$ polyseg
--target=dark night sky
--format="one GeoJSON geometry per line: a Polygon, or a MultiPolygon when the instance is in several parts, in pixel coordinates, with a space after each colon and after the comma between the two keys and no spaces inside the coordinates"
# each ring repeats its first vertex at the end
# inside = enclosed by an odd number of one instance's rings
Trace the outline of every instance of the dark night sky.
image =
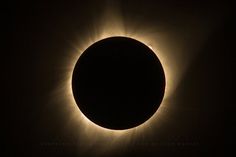
{"type": "MultiPolygon", "coordinates": [[[[74,132],[70,133],[69,129],[65,129],[66,117],[69,112],[64,112],[50,103],[51,94],[59,83],[60,78],[63,77],[58,68],[64,65],[64,58],[73,48],[72,43],[85,34],[90,31],[92,21],[97,20],[98,16],[104,9],[105,1],[82,1],[78,0],[74,2],[36,2],[24,3],[20,1],[1,6],[1,11],[4,16],[4,20],[2,32],[4,36],[4,51],[2,57],[4,70],[2,74],[4,87],[4,105],[4,138],[4,149],[8,156],[15,156],[21,154],[25,156],[62,156],[66,155],[87,156],[96,154],[96,144],[88,151],[84,151],[75,144],[74,137],[76,136],[74,132]],[[56,143],[49,146],[41,143],[56,143]]],[[[152,135],[144,139],[136,140],[137,144],[127,145],[121,150],[117,149],[112,152],[111,156],[129,156],[133,155],[142,156],[199,156],[216,154],[221,156],[225,154],[228,141],[232,134],[226,126],[226,113],[232,103],[233,73],[235,58],[231,57],[235,49],[232,45],[234,28],[233,23],[233,4],[228,1],[206,1],[202,2],[180,1],[175,2],[147,0],[133,1],[119,0],[119,7],[123,18],[128,21],[132,20],[140,24],[144,23],[163,32],[168,32],[174,42],[176,35],[185,37],[184,31],[188,32],[189,27],[197,27],[207,20],[207,29],[215,28],[204,37],[204,42],[198,47],[190,46],[188,54],[197,52],[185,71],[173,95],[172,106],[169,111],[169,116],[156,136],[152,135]],[[193,21],[192,23],[185,24],[185,21],[193,21]],[[195,25],[193,18],[197,19],[195,25]]],[[[189,39],[184,42],[191,43],[192,34],[188,34],[189,39]]]]}

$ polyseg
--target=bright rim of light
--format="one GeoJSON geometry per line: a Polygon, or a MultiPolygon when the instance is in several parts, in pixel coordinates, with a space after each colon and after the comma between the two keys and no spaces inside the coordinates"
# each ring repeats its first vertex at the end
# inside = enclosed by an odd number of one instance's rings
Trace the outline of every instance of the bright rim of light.
{"type": "MultiPolygon", "coordinates": [[[[72,98],[71,99],[71,104],[73,104],[77,107],[72,91],[72,84],[71,86],[72,78],[73,68],[74,68],[77,61],[81,54],[89,47],[96,42],[100,40],[105,39],[111,37],[126,37],[137,40],[138,41],[145,44],[147,46],[154,51],[154,53],[156,52],[153,48],[152,46],[148,45],[144,42],[145,38],[139,39],[137,37],[133,37],[129,35],[129,37],[126,33],[124,36],[124,33],[117,34],[117,33],[111,33],[107,34],[102,34],[101,37],[94,41],[90,42],[89,43],[87,46],[84,46],[84,49],[81,50],[79,54],[73,62],[74,63],[72,67],[73,67],[70,74],[70,79],[69,77],[68,83],[71,85],[68,85],[69,89],[67,91],[72,98]]],[[[114,134],[114,133],[119,134],[126,133],[132,131],[132,130],[146,127],[150,122],[153,117],[156,113],[146,121],[140,125],[132,128],[121,130],[117,130],[105,128],[101,126],[100,126],[95,123],[91,121],[79,110],[81,117],[86,124],[91,127],[95,127],[99,131],[105,131],[103,132],[114,134]]],[[[115,32],[121,32],[121,30],[119,29],[118,30],[113,31],[115,32]]],[[[156,55],[158,56],[157,52],[156,55]]],[[[159,106],[159,108],[158,111],[160,108],[159,106]]],[[[114,28],[112,29],[114,30],[114,28]]],[[[164,95],[165,97],[165,94],[164,95]]],[[[164,102],[164,99],[163,100],[164,102]]]]}

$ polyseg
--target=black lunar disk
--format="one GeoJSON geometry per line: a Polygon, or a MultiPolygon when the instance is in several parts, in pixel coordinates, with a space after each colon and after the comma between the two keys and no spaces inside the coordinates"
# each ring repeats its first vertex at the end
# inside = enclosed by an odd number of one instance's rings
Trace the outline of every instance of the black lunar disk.
{"type": "Polygon", "coordinates": [[[146,121],[156,112],[162,101],[165,89],[165,75],[161,63],[153,51],[145,45],[137,40],[125,37],[111,37],[99,41],[93,44],[85,50],[79,58],[74,68],[72,79],[72,87],[75,100],[82,113],[90,120],[100,126],[106,128],[118,130],[127,129],[138,126],[146,121]]]}

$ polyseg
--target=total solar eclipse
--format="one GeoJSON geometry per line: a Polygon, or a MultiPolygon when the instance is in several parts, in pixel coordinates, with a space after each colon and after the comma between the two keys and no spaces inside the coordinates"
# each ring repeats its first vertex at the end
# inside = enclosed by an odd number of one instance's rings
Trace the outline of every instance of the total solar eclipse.
{"type": "Polygon", "coordinates": [[[120,130],[132,128],[138,126],[148,120],[158,109],[163,99],[165,88],[165,77],[163,68],[156,54],[146,45],[134,39],[126,37],[110,37],[96,42],[86,49],[79,58],[74,68],[72,79],[72,89],[74,98],[80,110],[89,120],[102,127],[116,130],[120,130]]]}

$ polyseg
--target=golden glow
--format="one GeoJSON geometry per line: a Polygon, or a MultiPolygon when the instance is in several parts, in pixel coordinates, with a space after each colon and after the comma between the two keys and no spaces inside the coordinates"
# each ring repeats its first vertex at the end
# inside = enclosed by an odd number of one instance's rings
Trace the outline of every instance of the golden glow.
{"type": "MultiPolygon", "coordinates": [[[[116,8],[109,7],[99,20],[93,22],[96,23],[90,27],[88,26],[87,34],[78,34],[78,42],[73,43],[75,50],[69,53],[62,67],[64,67],[62,79],[53,96],[53,101],[57,101],[60,106],[69,117],[67,119],[65,128],[70,128],[77,137],[77,138],[83,145],[84,149],[89,149],[95,145],[99,145],[97,152],[109,151],[115,148],[124,146],[134,141],[138,138],[144,138],[153,134],[158,134],[158,128],[160,128],[165,119],[168,119],[168,108],[170,104],[171,97],[177,86],[183,73],[186,68],[186,57],[181,54],[183,52],[184,46],[177,41],[178,44],[168,43],[168,48],[165,41],[169,38],[167,34],[158,30],[158,25],[153,28],[142,23],[137,26],[134,21],[127,21],[123,20],[116,8]],[[166,85],[165,94],[162,103],[157,111],[148,121],[137,127],[125,130],[112,130],[101,127],[93,123],[84,116],[75,103],[71,87],[71,82],[73,69],[79,57],[83,51],[95,42],[105,38],[111,37],[113,36],[121,36],[133,38],[143,43],[152,49],[156,54],[162,64],[165,73],[166,81],[166,85]],[[57,100],[54,100],[56,96],[57,100]]],[[[192,56],[188,56],[189,59],[192,56]]]]}

